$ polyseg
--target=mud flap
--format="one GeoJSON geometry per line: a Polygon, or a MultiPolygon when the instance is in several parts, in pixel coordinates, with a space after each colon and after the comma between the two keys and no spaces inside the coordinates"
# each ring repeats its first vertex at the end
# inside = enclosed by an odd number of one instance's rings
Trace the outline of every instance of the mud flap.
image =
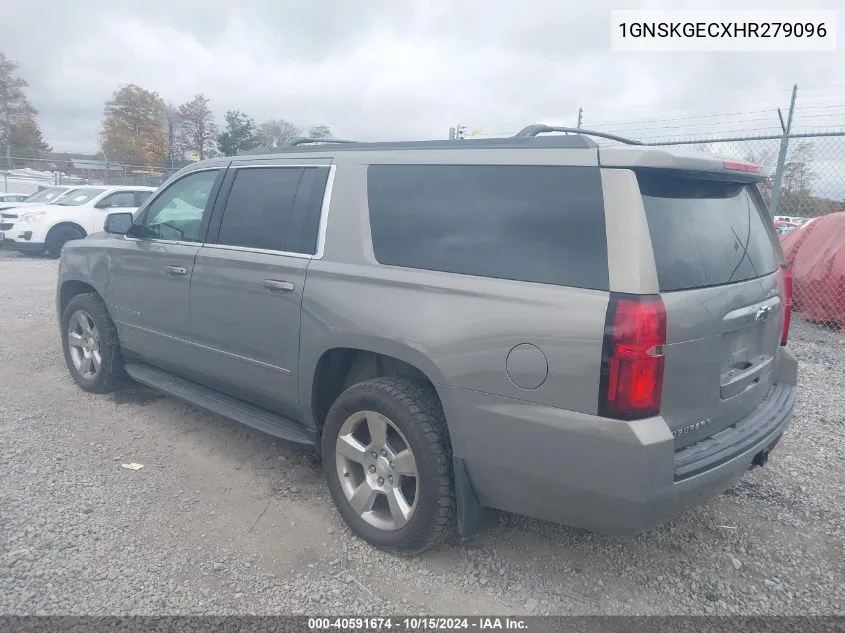
{"type": "Polygon", "coordinates": [[[499,523],[500,514],[498,510],[480,504],[473,487],[463,459],[453,457],[454,479],[456,492],[458,533],[462,539],[468,539],[487,529],[499,523]]]}

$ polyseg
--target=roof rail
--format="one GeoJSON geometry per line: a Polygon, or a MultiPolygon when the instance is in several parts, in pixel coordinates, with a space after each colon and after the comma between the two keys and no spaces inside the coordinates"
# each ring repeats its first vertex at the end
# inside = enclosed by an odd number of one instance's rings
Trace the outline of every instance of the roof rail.
{"type": "Polygon", "coordinates": [[[541,124],[534,124],[526,127],[512,136],[515,138],[532,138],[544,133],[555,132],[561,132],[587,136],[593,136],[619,142],[630,145],[644,145],[641,141],[634,140],[607,133],[576,128],[552,126],[541,124]]]}
{"type": "Polygon", "coordinates": [[[351,143],[355,143],[356,141],[347,140],[331,138],[320,138],[298,137],[290,140],[288,143],[289,146],[297,146],[307,144],[330,143],[339,143],[344,144],[351,143]]]}

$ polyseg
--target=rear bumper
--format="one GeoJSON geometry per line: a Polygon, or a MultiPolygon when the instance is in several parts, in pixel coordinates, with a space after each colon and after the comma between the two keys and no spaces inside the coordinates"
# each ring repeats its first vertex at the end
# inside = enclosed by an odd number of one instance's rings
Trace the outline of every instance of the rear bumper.
{"type": "Polygon", "coordinates": [[[457,425],[450,424],[456,456],[463,459],[475,493],[481,505],[608,534],[633,534],[670,520],[731,487],[755,462],[762,463],[791,421],[795,397],[794,357],[785,347],[782,351],[783,381],[776,384],[765,401],[758,408],[732,427],[734,436],[706,446],[695,444],[676,452],[670,429],[660,417],[630,422],[616,421],[479,393],[444,388],[449,408],[464,409],[457,425]]]}

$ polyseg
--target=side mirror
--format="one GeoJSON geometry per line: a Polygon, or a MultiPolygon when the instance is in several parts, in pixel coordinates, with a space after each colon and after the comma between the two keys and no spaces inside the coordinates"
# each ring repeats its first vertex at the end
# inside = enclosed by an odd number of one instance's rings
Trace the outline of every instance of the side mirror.
{"type": "Polygon", "coordinates": [[[111,205],[108,201],[104,200],[103,201],[97,202],[94,206],[95,208],[100,209],[105,209],[111,207],[111,205]]]}
{"type": "Polygon", "coordinates": [[[117,213],[112,213],[107,215],[104,224],[103,230],[108,234],[123,235],[130,233],[133,226],[133,214],[128,212],[119,212],[117,213]]]}

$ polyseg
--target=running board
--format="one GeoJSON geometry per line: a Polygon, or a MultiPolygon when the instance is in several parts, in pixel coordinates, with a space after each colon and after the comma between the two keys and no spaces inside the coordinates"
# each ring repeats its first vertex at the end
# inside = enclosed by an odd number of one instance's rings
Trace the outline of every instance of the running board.
{"type": "Polygon", "coordinates": [[[308,435],[304,426],[289,419],[220,393],[146,364],[134,363],[125,365],[125,371],[133,380],[191,404],[291,443],[313,447],[315,443],[308,435]]]}

